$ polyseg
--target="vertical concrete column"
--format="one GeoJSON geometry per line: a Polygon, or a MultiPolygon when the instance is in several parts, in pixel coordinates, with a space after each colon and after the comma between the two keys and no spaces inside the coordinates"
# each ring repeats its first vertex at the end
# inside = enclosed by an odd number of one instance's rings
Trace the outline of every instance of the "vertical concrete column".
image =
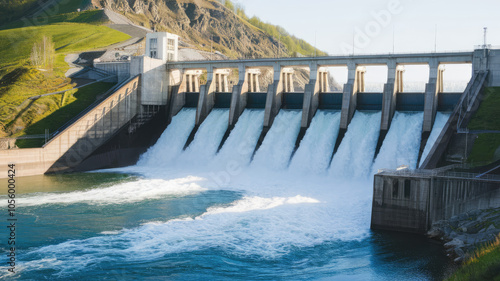
{"type": "Polygon", "coordinates": [[[341,118],[340,125],[340,129],[346,130],[354,114],[356,107],[356,102],[358,90],[358,84],[359,84],[356,80],[359,76],[358,68],[361,70],[364,68],[356,66],[356,64],[354,61],[350,61],[347,66],[348,68],[348,81],[344,86],[342,100],[341,118]]]}
{"type": "Polygon", "coordinates": [[[397,94],[400,90],[402,82],[402,75],[403,71],[401,67],[398,67],[395,60],[390,60],[387,65],[388,69],[387,80],[386,84],[384,85],[384,89],[382,103],[381,131],[388,131],[395,111],[397,94]]]}
{"type": "Polygon", "coordinates": [[[199,83],[201,72],[201,70],[198,70],[194,76],[193,74],[194,78],[194,87],[193,91],[195,92],[199,92],[199,83]]]}
{"type": "Polygon", "coordinates": [[[283,90],[284,92],[288,92],[289,91],[288,82],[288,77],[287,73],[283,73],[282,76],[283,74],[283,90]]]}
{"type": "Polygon", "coordinates": [[[273,83],[268,86],[266,101],[264,121],[264,128],[270,128],[273,122],[275,117],[278,113],[281,107],[282,101],[282,96],[284,89],[284,80],[286,77],[284,71],[285,69],[280,65],[276,63],[273,67],[274,69],[274,74],[273,83]]]}
{"type": "Polygon", "coordinates": [[[305,85],[305,89],[303,103],[302,115],[301,126],[301,130],[305,130],[309,126],[312,119],[317,110],[319,103],[319,95],[321,84],[324,86],[324,78],[325,69],[320,67],[315,63],[310,63],[310,76],[309,83],[305,85]]]}
{"type": "Polygon", "coordinates": [[[240,65],[238,71],[239,69],[239,80],[237,85],[233,86],[230,110],[229,117],[229,129],[232,129],[238,120],[239,117],[245,109],[247,101],[247,93],[249,92],[251,84],[250,80],[255,77],[257,72],[260,73],[259,69],[247,69],[242,65],[240,65]]]}
{"type": "Polygon", "coordinates": [[[438,86],[439,68],[439,62],[435,59],[429,60],[429,81],[426,85],[425,94],[424,109],[423,132],[430,132],[432,129],[437,109],[438,97],[439,90],[438,86]]]}
{"type": "Polygon", "coordinates": [[[223,77],[223,92],[229,92],[229,88],[228,77],[229,74],[221,74],[223,77]]]}
{"type": "Polygon", "coordinates": [[[251,92],[255,92],[254,85],[254,77],[253,73],[248,73],[249,81],[249,88],[248,86],[249,90],[247,91],[251,92]]]}
{"type": "Polygon", "coordinates": [[[289,75],[288,83],[289,81],[289,92],[294,92],[293,74],[294,73],[292,69],[292,73],[291,71],[288,75],[289,75]]]}
{"type": "Polygon", "coordinates": [[[187,73],[189,86],[188,91],[190,92],[194,92],[193,85],[193,74],[188,74],[187,73]]]}
{"type": "Polygon", "coordinates": [[[182,69],[177,70],[169,70],[169,78],[172,86],[171,91],[170,97],[171,96],[170,106],[168,114],[168,118],[167,122],[170,122],[173,116],[174,116],[181,110],[185,103],[185,94],[188,88],[188,83],[187,72],[189,72],[182,69]]]}
{"type": "Polygon", "coordinates": [[[216,72],[217,71],[211,66],[207,68],[207,83],[200,86],[200,91],[197,110],[196,115],[195,126],[199,126],[205,119],[213,108],[215,102],[215,98],[216,84],[221,90],[221,83],[220,74],[216,72]],[[214,78],[216,78],[219,77],[219,79],[214,81],[214,78]]]}
{"type": "Polygon", "coordinates": [[[328,73],[325,68],[321,68],[321,69],[318,73],[319,92],[328,92],[329,88],[328,79],[328,73]]]}
{"type": "Polygon", "coordinates": [[[439,70],[438,71],[437,88],[439,93],[442,93],[444,90],[444,71],[445,69],[441,67],[437,69],[439,70]]]}
{"type": "Polygon", "coordinates": [[[255,73],[254,76],[254,84],[255,82],[254,91],[256,92],[260,92],[260,87],[259,78],[260,70],[259,73],[255,73]]]}

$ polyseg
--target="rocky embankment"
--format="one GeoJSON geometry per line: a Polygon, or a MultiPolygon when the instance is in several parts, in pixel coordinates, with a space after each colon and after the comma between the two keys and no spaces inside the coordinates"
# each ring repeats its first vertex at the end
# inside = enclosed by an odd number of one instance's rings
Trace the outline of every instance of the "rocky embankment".
{"type": "Polygon", "coordinates": [[[479,247],[494,240],[500,234],[500,208],[494,209],[476,210],[452,217],[452,219],[435,222],[427,234],[431,238],[439,240],[445,243],[444,245],[447,250],[448,256],[458,263],[465,261],[479,247]]]}

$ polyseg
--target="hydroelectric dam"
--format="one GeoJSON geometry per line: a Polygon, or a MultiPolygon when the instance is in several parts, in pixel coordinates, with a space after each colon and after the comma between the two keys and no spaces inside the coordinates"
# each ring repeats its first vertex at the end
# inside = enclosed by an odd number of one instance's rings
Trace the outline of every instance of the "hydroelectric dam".
{"type": "MultiPolygon", "coordinates": [[[[328,173],[333,179],[367,179],[375,173],[372,227],[423,233],[431,222],[457,213],[453,211],[437,214],[430,206],[442,203],[432,199],[436,174],[427,174],[426,188],[422,189],[420,175],[376,174],[381,169],[395,169],[404,164],[411,170],[419,168],[427,170],[441,166],[452,135],[465,126],[479,105],[484,87],[500,86],[500,50],[479,49],[472,52],[370,55],[208,61],[166,62],[145,56],[133,57],[129,62],[95,62],[93,67],[115,75],[118,83],[106,96],[58,131],[42,148],[1,150],[1,178],[6,176],[7,164],[16,164],[18,176],[91,170],[132,165],[162,166],[165,161],[173,166],[189,166],[195,163],[210,164],[218,161],[225,169],[212,177],[222,185],[244,165],[270,172],[288,170],[309,173],[328,173]],[[472,76],[464,92],[448,93],[443,91],[444,78],[442,64],[471,64],[472,76]],[[429,75],[424,92],[404,92],[404,65],[428,65],[429,75]],[[387,66],[387,79],[381,92],[366,93],[365,75],[367,66],[387,66]],[[347,66],[347,80],[341,92],[330,92],[328,66],[347,66]],[[309,80],[302,93],[294,90],[294,68],[308,68],[309,80]],[[272,82],[261,86],[260,69],[271,69],[272,82]],[[237,70],[237,84],[229,84],[229,75],[237,70]]],[[[478,179],[482,192],[476,193],[461,190],[474,189],[476,182],[460,188],[460,198],[467,201],[467,195],[491,198],[487,203],[478,203],[485,208],[500,203],[498,182],[478,179]]],[[[447,183],[449,189],[456,189],[455,183],[447,183]]],[[[458,184],[462,186],[466,179],[460,179],[458,184]]],[[[456,210],[467,211],[466,206],[456,210]]],[[[453,200],[445,195],[447,202],[453,200]]]]}

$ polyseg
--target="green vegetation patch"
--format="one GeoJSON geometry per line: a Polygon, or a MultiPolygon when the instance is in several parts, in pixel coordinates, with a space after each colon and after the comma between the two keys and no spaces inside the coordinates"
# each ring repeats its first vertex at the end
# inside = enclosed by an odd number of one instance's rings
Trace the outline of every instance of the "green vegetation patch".
{"type": "Polygon", "coordinates": [[[478,110],[471,120],[468,126],[469,130],[500,130],[500,87],[491,87],[486,89],[485,95],[478,110]]]}
{"type": "Polygon", "coordinates": [[[56,53],[61,53],[74,52],[95,49],[103,47],[129,39],[129,35],[120,32],[104,26],[97,26],[88,24],[76,23],[58,23],[49,25],[28,27],[5,30],[0,30],[0,67],[5,64],[14,63],[29,57],[33,44],[43,36],[51,36],[56,48],[56,53]]]}
{"type": "Polygon", "coordinates": [[[469,259],[455,274],[446,280],[452,281],[471,280],[500,280],[500,235],[496,240],[496,241],[485,247],[477,251],[473,258],[469,259]]]}
{"type": "Polygon", "coordinates": [[[15,23],[15,25],[23,24],[22,26],[26,24],[26,19],[34,25],[47,24],[42,22],[47,19],[60,14],[77,12],[77,8],[82,10],[88,7],[92,7],[91,0],[57,0],[47,7],[46,11],[40,13],[40,3],[47,3],[51,0],[2,0],[0,3],[0,25],[7,24],[11,27],[11,23],[15,23]],[[39,13],[39,19],[34,21],[29,18],[22,19],[23,17],[32,15],[35,13],[39,13]]]}
{"type": "MultiPolygon", "coordinates": [[[[115,84],[111,83],[100,82],[77,89],[69,91],[65,93],[41,98],[33,102],[32,106],[36,104],[48,107],[51,106],[58,108],[49,113],[48,111],[41,115],[36,117],[30,125],[25,129],[25,133],[28,135],[44,134],[47,128],[51,134],[54,132],[72,118],[76,116],[93,103],[98,95],[102,94],[111,88],[115,84]]],[[[36,147],[40,147],[44,144],[44,139],[27,139],[16,141],[16,145],[21,148],[36,147]]]]}
{"type": "Polygon", "coordinates": [[[475,141],[471,153],[468,158],[469,162],[475,165],[485,165],[500,159],[500,155],[496,155],[496,151],[500,149],[500,134],[488,134],[479,134],[477,139],[475,141]]]}

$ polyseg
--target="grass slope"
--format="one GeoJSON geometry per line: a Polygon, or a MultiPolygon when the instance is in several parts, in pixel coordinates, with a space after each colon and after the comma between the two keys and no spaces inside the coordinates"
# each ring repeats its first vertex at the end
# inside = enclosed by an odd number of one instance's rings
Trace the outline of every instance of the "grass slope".
{"type": "Polygon", "coordinates": [[[500,280],[500,236],[498,236],[495,242],[483,248],[476,252],[475,256],[467,261],[462,268],[461,268],[456,272],[450,278],[446,279],[450,281],[475,280],[491,280],[493,281],[500,280]]]}
{"type": "MultiPolygon", "coordinates": [[[[13,22],[25,22],[20,20],[40,10],[40,7],[53,0],[2,0],[0,3],[0,25],[7,24],[13,22]]],[[[48,8],[47,10],[41,13],[41,18],[54,15],[75,12],[79,9],[84,9],[91,6],[91,0],[55,0],[48,8]]]]}
{"type": "MultiPolygon", "coordinates": [[[[94,102],[97,96],[110,89],[115,84],[111,83],[99,82],[94,84],[66,92],[64,95],[56,95],[42,98],[36,101],[40,103],[45,103],[50,100],[55,100],[62,106],[51,112],[46,111],[45,114],[37,116],[35,120],[25,130],[26,134],[30,135],[39,134],[44,134],[45,130],[48,129],[50,133],[54,132],[72,118],[78,114],[94,102]]],[[[21,148],[36,147],[42,146],[44,141],[43,139],[28,139],[24,140],[17,140],[16,145],[21,148]]]]}
{"type": "Polygon", "coordinates": [[[70,68],[64,60],[66,54],[72,52],[79,52],[102,48],[129,39],[130,36],[107,27],[93,24],[63,21],[89,21],[96,24],[101,15],[102,11],[88,11],[90,12],[65,14],[52,17],[51,20],[56,23],[3,30],[0,30],[0,136],[19,135],[25,134],[24,129],[35,121],[37,116],[45,115],[59,108],[61,95],[39,99],[32,104],[27,98],[31,96],[72,88],[70,80],[63,75],[70,68]],[[36,69],[29,64],[29,58],[33,44],[43,36],[48,36],[52,38],[56,49],[56,61],[53,70],[36,69]]]}
{"type": "MultiPolygon", "coordinates": [[[[500,87],[493,87],[488,89],[487,87],[484,98],[478,110],[467,127],[471,130],[487,130],[500,131],[500,87]]],[[[483,133],[478,135],[478,139],[474,142],[474,146],[468,159],[469,162],[478,165],[488,164],[499,159],[500,155],[495,155],[495,153],[500,147],[500,134],[496,133],[483,133]]]]}

